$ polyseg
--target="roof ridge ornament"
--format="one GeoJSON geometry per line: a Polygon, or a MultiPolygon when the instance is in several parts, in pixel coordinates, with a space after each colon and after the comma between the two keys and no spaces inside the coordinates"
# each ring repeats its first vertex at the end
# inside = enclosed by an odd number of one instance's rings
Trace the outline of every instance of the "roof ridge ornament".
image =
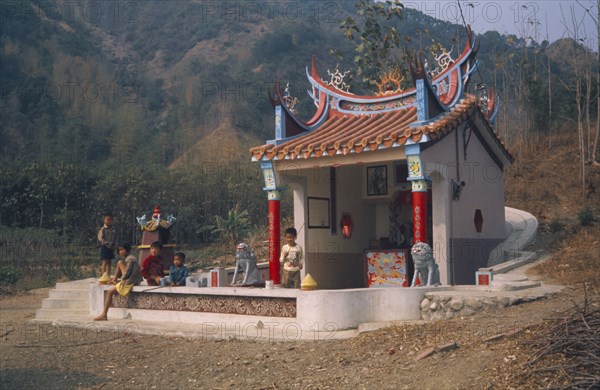
{"type": "Polygon", "coordinates": [[[446,50],[446,48],[441,45],[439,45],[441,53],[438,55],[432,52],[434,58],[436,63],[435,68],[430,68],[427,60],[425,60],[425,66],[428,71],[429,77],[433,79],[442,73],[455,63],[455,59],[450,56],[454,49],[453,45],[450,50],[446,50]]]}
{"type": "Polygon", "coordinates": [[[482,112],[488,121],[492,126],[496,133],[495,125],[495,121],[499,110],[499,96],[496,95],[495,89],[493,85],[488,85],[485,83],[476,83],[476,95],[478,100],[478,104],[482,112]]]}
{"type": "Polygon", "coordinates": [[[344,78],[350,74],[350,71],[348,70],[344,72],[340,72],[339,68],[339,64],[337,64],[334,72],[332,73],[328,68],[327,71],[331,78],[329,82],[324,81],[324,83],[337,89],[344,92],[350,93],[349,89],[351,89],[349,85],[345,83],[344,78]]]}
{"type": "Polygon", "coordinates": [[[405,79],[404,75],[402,75],[399,68],[395,67],[392,71],[386,72],[379,76],[380,82],[375,82],[379,90],[375,95],[378,96],[383,96],[393,94],[397,94],[403,92],[401,84],[405,79]],[[395,90],[392,85],[396,86],[395,90]]]}
{"type": "Polygon", "coordinates": [[[298,102],[297,98],[292,96],[290,92],[290,83],[288,82],[284,91],[284,96],[283,94],[282,99],[284,103],[288,109],[292,114],[296,115],[298,114],[296,108],[295,108],[298,102]]]}

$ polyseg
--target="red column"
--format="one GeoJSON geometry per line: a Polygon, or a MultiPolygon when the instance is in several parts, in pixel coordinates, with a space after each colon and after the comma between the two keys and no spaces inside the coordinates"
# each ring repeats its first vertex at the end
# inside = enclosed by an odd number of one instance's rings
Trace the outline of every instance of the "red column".
{"type": "Polygon", "coordinates": [[[412,191],[413,215],[413,231],[414,243],[421,242],[428,243],[427,234],[427,194],[426,190],[424,191],[412,191]]]}
{"type": "Polygon", "coordinates": [[[279,263],[280,249],[280,199],[273,199],[269,195],[268,206],[268,229],[269,251],[269,275],[274,284],[280,284],[280,267],[279,263]]]}

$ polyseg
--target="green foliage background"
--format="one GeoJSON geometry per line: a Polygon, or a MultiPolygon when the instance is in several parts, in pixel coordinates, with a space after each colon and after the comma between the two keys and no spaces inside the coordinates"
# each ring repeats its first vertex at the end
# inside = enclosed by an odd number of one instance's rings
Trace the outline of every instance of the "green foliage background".
{"type": "MultiPolygon", "coordinates": [[[[304,69],[316,54],[322,77],[339,62],[341,70],[353,69],[354,46],[340,31],[340,22],[356,15],[353,1],[311,1],[292,3],[303,12],[293,11],[289,2],[254,3],[260,10],[245,8],[244,2],[161,1],[81,1],[67,10],[64,2],[50,0],[40,3],[16,2],[6,5],[0,29],[0,200],[0,225],[12,228],[39,228],[55,231],[63,242],[92,244],[104,210],[114,212],[119,239],[138,242],[134,218],[151,209],[156,202],[179,219],[174,238],[180,243],[202,243],[210,238],[201,229],[216,216],[226,217],[231,209],[247,210],[252,226],[266,227],[266,202],[257,165],[251,163],[247,149],[273,137],[273,110],[268,98],[275,78],[290,84],[292,93],[300,99],[300,116],[309,118],[314,108],[305,91],[308,87],[304,69]],[[198,155],[192,147],[225,122],[242,150],[224,162],[211,155],[198,155]],[[178,164],[186,153],[196,154],[193,164],[178,164]],[[327,54],[334,48],[343,56],[335,57],[327,54]]],[[[598,70],[593,54],[570,39],[550,44],[489,32],[480,35],[479,68],[472,83],[494,82],[504,105],[498,121],[498,133],[510,142],[534,132],[542,133],[574,120],[574,67],[598,70]],[[547,104],[550,94],[554,103],[551,116],[547,104]],[[564,53],[572,53],[572,64],[564,59],[564,53]]],[[[426,51],[435,44],[461,51],[466,41],[465,27],[435,20],[414,10],[403,10],[401,23],[391,21],[404,42],[397,54],[406,49],[426,51]]],[[[369,86],[355,81],[353,91],[369,92],[369,86]]],[[[284,217],[292,211],[288,193],[283,207],[284,217]]],[[[598,86],[593,84],[590,93],[597,98],[598,86]]],[[[223,137],[223,146],[234,141],[223,137]]]]}

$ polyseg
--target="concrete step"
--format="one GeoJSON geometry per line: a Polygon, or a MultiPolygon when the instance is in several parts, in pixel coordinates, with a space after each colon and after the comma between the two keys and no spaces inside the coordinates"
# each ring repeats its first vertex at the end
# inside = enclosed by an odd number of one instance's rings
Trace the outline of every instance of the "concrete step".
{"type": "Polygon", "coordinates": [[[503,283],[522,282],[530,280],[525,275],[513,274],[496,274],[498,275],[494,275],[493,280],[494,283],[503,283]]]}
{"type": "Polygon", "coordinates": [[[83,289],[55,289],[49,291],[49,298],[61,298],[84,299],[88,299],[89,290],[87,288],[83,289]]]}
{"type": "Polygon", "coordinates": [[[81,317],[89,316],[89,309],[76,309],[48,309],[42,308],[44,309],[37,309],[35,317],[36,320],[58,320],[62,319],[76,316],[81,317]]]}
{"type": "Polygon", "coordinates": [[[478,269],[481,271],[493,271],[495,279],[497,274],[503,274],[508,272],[514,269],[535,261],[538,257],[535,252],[521,251],[511,253],[505,252],[505,261],[495,264],[490,264],[490,266],[478,269]]]}
{"type": "Polygon", "coordinates": [[[89,316],[89,289],[90,283],[96,283],[97,279],[93,278],[89,278],[84,280],[57,283],[54,289],[49,291],[49,297],[43,300],[41,309],[36,310],[35,320],[64,320],[65,318],[82,317],[89,316]]]}
{"type": "Polygon", "coordinates": [[[98,279],[94,278],[88,278],[88,279],[66,282],[62,282],[56,283],[55,289],[83,289],[87,290],[90,283],[97,283],[98,279]]]}
{"type": "Polygon", "coordinates": [[[89,299],[58,298],[45,298],[42,302],[42,309],[73,309],[77,310],[82,309],[89,309],[89,299]]]}

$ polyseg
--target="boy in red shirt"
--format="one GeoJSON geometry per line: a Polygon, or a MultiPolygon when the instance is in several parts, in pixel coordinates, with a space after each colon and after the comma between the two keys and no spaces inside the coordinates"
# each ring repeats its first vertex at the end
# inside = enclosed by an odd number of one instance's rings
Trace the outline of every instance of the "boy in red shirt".
{"type": "Polygon", "coordinates": [[[159,241],[155,241],[151,244],[150,251],[150,255],[143,261],[141,274],[146,280],[148,285],[152,286],[156,286],[160,285],[160,279],[165,276],[163,268],[163,260],[160,254],[162,247],[162,243],[159,241]]]}

